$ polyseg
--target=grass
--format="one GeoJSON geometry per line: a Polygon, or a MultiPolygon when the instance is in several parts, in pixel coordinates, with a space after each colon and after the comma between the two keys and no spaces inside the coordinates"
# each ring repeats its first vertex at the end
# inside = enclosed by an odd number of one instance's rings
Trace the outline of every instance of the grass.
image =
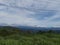
{"type": "Polygon", "coordinates": [[[47,32],[41,32],[41,31],[37,33],[31,33],[31,31],[25,31],[25,32],[21,30],[16,28],[10,27],[6,26],[8,27],[0,27],[0,45],[60,45],[60,34],[56,33],[53,33],[51,30],[47,32]]]}
{"type": "Polygon", "coordinates": [[[13,35],[4,37],[0,37],[0,45],[60,45],[60,34],[55,34],[51,33],[53,34],[45,33],[43,34],[37,34],[29,36],[31,34],[27,35],[13,35]]]}

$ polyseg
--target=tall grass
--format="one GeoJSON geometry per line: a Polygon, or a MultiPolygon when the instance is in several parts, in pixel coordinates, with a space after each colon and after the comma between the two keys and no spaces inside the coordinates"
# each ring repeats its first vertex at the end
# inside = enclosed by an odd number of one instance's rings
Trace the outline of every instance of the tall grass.
{"type": "Polygon", "coordinates": [[[30,31],[23,32],[16,28],[7,27],[3,28],[5,27],[1,28],[0,29],[0,45],[60,45],[60,34],[54,33],[51,32],[51,31],[44,33],[46,32],[41,32],[41,31],[38,33],[29,33],[32,31],[28,32],[30,31]]]}
{"type": "Polygon", "coordinates": [[[13,35],[4,37],[0,37],[0,45],[60,45],[60,34],[50,34],[52,35],[48,34],[35,34],[37,35],[33,35],[29,37],[29,36],[22,35],[22,36],[20,35],[16,36],[18,35],[13,35]]]}

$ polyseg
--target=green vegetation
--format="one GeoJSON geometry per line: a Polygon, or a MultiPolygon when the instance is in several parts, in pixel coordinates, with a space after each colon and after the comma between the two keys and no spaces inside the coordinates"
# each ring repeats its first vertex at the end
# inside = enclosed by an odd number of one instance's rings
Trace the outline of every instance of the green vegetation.
{"type": "Polygon", "coordinates": [[[44,32],[40,31],[36,33],[32,33],[32,31],[31,30],[25,31],[23,31],[17,28],[7,26],[5,27],[0,27],[0,45],[60,45],[60,34],[54,33],[50,30],[48,32],[44,32]]]}

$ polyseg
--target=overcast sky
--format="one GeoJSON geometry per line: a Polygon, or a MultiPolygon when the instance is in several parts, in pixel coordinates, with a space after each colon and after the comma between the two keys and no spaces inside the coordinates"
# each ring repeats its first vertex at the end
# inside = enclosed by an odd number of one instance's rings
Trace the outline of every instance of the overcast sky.
{"type": "Polygon", "coordinates": [[[13,25],[18,25],[31,26],[44,27],[60,27],[60,0],[0,0],[0,24],[4,24],[13,25]]]}

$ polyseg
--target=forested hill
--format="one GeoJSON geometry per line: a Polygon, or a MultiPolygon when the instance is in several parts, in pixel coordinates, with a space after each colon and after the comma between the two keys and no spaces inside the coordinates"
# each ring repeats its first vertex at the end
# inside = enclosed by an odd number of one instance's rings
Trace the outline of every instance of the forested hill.
{"type": "MultiPolygon", "coordinates": [[[[19,28],[10,26],[0,26],[0,36],[7,36],[15,34],[31,34],[35,33],[33,34],[38,33],[46,33],[46,31],[38,30],[23,30],[19,28]]],[[[48,32],[54,32],[50,30],[49,30],[48,32]]]]}
{"type": "Polygon", "coordinates": [[[60,33],[60,30],[59,30],[60,28],[41,28],[41,27],[40,28],[39,27],[37,28],[37,27],[35,28],[35,27],[23,27],[23,28],[22,27],[20,28],[20,27],[13,27],[13,26],[0,26],[0,33],[11,33],[12,34],[12,33],[40,33],[43,32],[46,33],[46,32],[57,32],[57,33],[60,33]],[[54,29],[56,29],[55,31],[54,29]],[[58,29],[58,30],[57,30],[58,29]]]}
{"type": "MultiPolygon", "coordinates": [[[[36,33],[40,32],[38,33],[44,32],[48,32],[51,31],[49,32],[54,32],[54,31],[49,29],[48,31],[44,31],[46,30],[46,28],[43,32],[43,30],[39,29],[41,30],[39,30],[35,28],[37,30],[29,29],[31,30],[27,29],[29,30],[23,30],[19,28],[10,26],[0,26],[0,33],[12,33],[10,34],[15,33],[31,33],[38,32],[36,33]]],[[[56,32],[60,32],[59,30],[55,30],[55,31],[56,32]]],[[[43,28],[42,27],[42,29],[43,29],[43,28]]]]}

